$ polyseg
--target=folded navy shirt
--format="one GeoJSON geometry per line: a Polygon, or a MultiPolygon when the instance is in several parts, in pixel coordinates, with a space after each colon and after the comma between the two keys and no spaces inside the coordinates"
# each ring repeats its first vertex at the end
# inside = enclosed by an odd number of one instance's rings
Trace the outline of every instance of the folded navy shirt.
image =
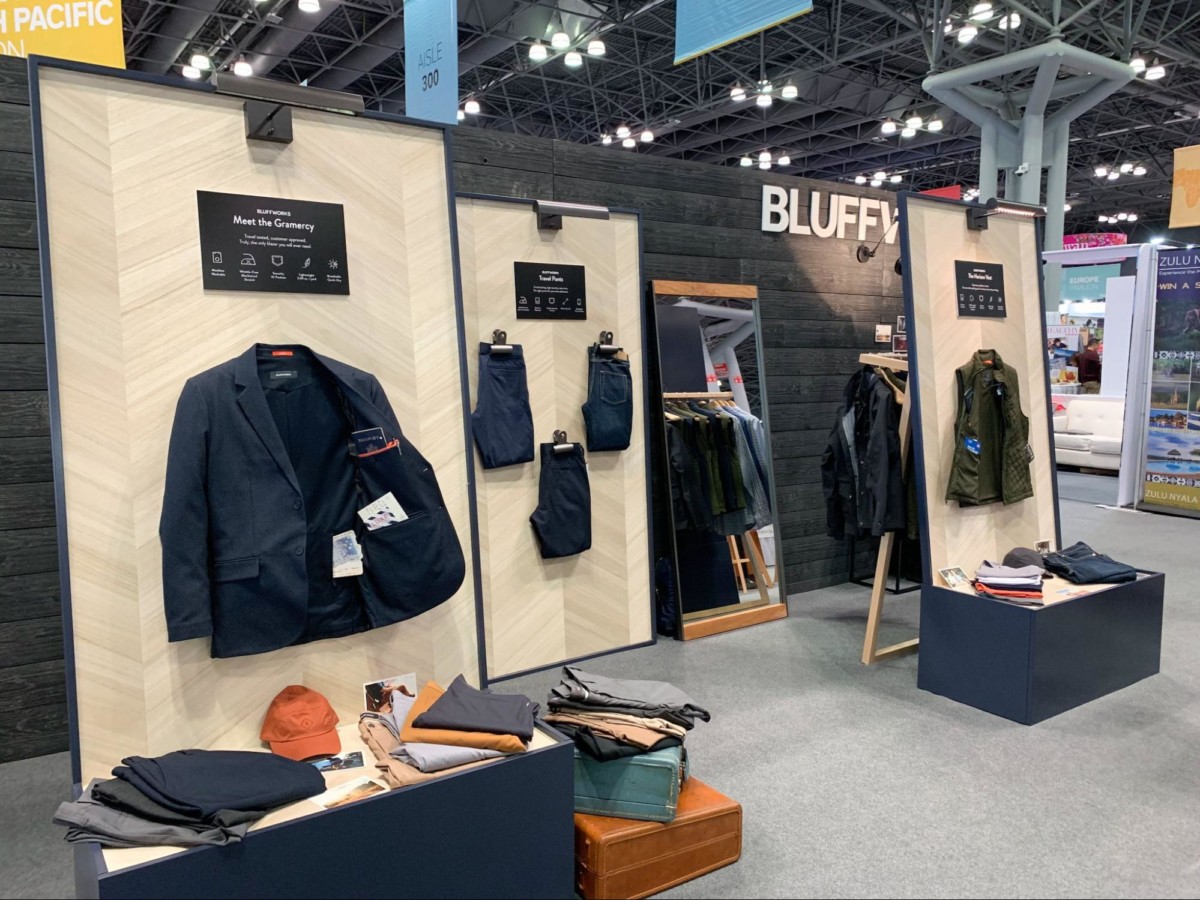
{"type": "Polygon", "coordinates": [[[207,820],[224,810],[268,810],[317,795],[325,790],[324,778],[313,766],[270,753],[247,751],[209,751],[192,749],[172,752],[156,758],[128,757],[111,774],[131,784],[157,804],[180,813],[207,820]]]}
{"type": "Polygon", "coordinates": [[[526,742],[532,739],[538,706],[523,695],[496,694],[472,688],[460,674],[450,685],[442,696],[427,710],[416,718],[412,724],[419,728],[440,729],[514,735],[526,742]]]}

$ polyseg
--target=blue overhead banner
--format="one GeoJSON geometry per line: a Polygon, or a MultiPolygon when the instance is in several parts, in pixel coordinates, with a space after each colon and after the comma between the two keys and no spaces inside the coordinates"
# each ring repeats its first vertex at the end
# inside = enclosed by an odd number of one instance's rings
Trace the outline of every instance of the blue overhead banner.
{"type": "Polygon", "coordinates": [[[813,7],[812,0],[676,0],[676,29],[675,64],[681,63],[811,11],[813,7]]]}
{"type": "Polygon", "coordinates": [[[458,105],[457,0],[404,0],[405,59],[405,85],[406,115],[413,118],[456,125],[458,105]]]}

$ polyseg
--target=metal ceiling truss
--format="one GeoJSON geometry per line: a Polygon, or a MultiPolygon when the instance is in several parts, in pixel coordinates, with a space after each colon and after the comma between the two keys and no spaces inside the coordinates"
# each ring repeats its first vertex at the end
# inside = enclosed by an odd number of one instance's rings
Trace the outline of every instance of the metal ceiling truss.
{"type": "MultiPolygon", "coordinates": [[[[1074,121],[1068,170],[1067,231],[1097,231],[1099,214],[1138,213],[1135,240],[1164,230],[1169,206],[1171,149],[1200,141],[1200,8],[1195,0],[993,0],[993,15],[969,44],[956,39],[976,0],[818,0],[813,12],[679,66],[673,65],[675,0],[459,0],[460,94],[480,101],[483,113],[466,124],[593,145],[619,125],[653,129],[655,140],[627,151],[614,142],[612,153],[632,152],[734,166],[746,154],[787,152],[793,164],[780,172],[827,179],[847,179],[881,170],[903,176],[899,188],[920,190],[955,183],[976,184],[980,136],[972,124],[922,91],[924,77],[1044,43],[1052,37],[1101,56],[1125,61],[1136,54],[1166,66],[1167,77],[1159,81],[1136,80],[1074,121]],[[571,71],[556,54],[543,63],[530,63],[526,50],[533,39],[547,40],[560,21],[577,45],[600,36],[608,52],[571,71]],[[880,133],[881,120],[914,112],[944,120],[944,130],[907,139],[880,133]],[[1127,162],[1147,166],[1144,178],[1097,179],[1093,169],[1127,162]],[[753,103],[754,85],[764,76],[775,85],[774,103],[764,110],[753,103]],[[749,90],[751,99],[735,103],[728,92],[736,82],[749,90]],[[999,18],[1016,12],[1022,20],[1017,28],[998,28],[999,18]],[[790,80],[798,89],[797,99],[783,102],[778,92],[790,80]]],[[[362,94],[369,108],[403,112],[403,0],[322,0],[319,13],[301,12],[293,0],[123,0],[127,54],[131,68],[176,74],[194,51],[207,52],[220,70],[244,55],[259,75],[362,94]]],[[[1004,76],[980,87],[1005,96],[1031,90],[1033,73],[1004,76]]],[[[1070,99],[1051,99],[1051,111],[1070,99]]]]}

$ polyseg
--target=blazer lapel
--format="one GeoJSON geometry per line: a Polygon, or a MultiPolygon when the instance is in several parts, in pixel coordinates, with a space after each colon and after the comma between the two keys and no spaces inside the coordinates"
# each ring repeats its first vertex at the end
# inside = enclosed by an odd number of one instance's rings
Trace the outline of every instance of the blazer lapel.
{"type": "Polygon", "coordinates": [[[269,408],[258,375],[257,344],[252,346],[238,358],[235,368],[235,382],[238,390],[237,401],[247,419],[293,488],[300,494],[300,487],[293,468],[269,408]]]}

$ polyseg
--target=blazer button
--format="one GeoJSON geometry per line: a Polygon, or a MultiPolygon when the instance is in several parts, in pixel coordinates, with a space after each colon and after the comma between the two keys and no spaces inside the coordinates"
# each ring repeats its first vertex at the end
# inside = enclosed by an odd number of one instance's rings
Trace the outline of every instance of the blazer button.
{"type": "Polygon", "coordinates": [[[295,554],[298,556],[303,555],[304,551],[304,547],[297,547],[295,550],[295,554]]]}
{"type": "Polygon", "coordinates": [[[293,509],[300,510],[302,507],[302,503],[299,499],[293,502],[293,509]]]}

